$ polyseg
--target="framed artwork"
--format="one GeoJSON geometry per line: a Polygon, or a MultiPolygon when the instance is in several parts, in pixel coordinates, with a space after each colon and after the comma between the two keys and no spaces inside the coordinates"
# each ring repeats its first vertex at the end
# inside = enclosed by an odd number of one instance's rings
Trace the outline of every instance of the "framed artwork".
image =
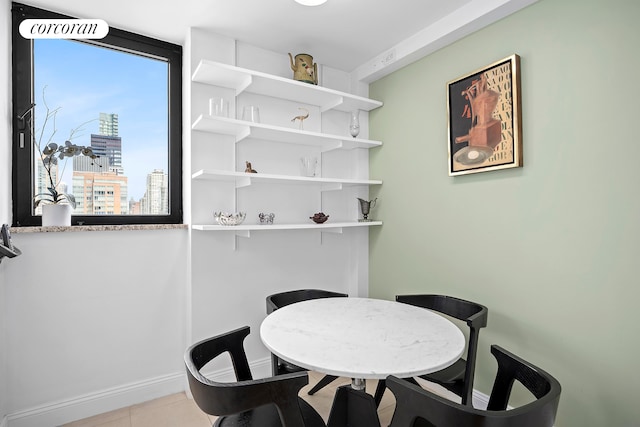
{"type": "Polygon", "coordinates": [[[520,57],[515,54],[447,83],[449,176],[453,176],[522,166],[522,142],[520,84],[520,57]]]}

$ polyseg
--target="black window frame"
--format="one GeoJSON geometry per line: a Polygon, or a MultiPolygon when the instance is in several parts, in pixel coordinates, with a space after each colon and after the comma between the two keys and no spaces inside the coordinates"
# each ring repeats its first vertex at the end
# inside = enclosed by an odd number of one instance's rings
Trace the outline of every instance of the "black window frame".
{"type": "MultiPolygon", "coordinates": [[[[99,40],[76,40],[82,42],[166,61],[168,65],[168,151],[169,215],[72,215],[72,225],[123,225],[146,224],[183,224],[182,168],[182,46],[111,27],[108,36],[99,40]]],[[[28,116],[21,118],[34,102],[33,75],[34,71],[33,56],[33,40],[23,38],[19,32],[19,24],[26,19],[74,19],[72,17],[26,5],[12,1],[12,88],[13,104],[12,137],[13,141],[12,158],[12,175],[13,227],[41,226],[42,222],[41,216],[33,214],[34,164],[33,158],[35,148],[32,143],[33,121],[28,116]]]]}

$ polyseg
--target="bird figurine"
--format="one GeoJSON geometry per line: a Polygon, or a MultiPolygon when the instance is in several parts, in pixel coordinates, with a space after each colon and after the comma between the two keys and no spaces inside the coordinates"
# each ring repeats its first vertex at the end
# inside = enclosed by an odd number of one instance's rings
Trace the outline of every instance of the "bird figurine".
{"type": "Polygon", "coordinates": [[[257,173],[257,171],[253,169],[251,163],[248,161],[246,161],[246,167],[245,172],[248,173],[257,173]]]}
{"type": "Polygon", "coordinates": [[[306,115],[299,115],[295,117],[290,121],[292,122],[296,122],[294,121],[299,120],[300,122],[299,130],[303,130],[303,121],[308,118],[310,114],[308,110],[305,108],[300,107],[297,109],[306,111],[306,115]]]}

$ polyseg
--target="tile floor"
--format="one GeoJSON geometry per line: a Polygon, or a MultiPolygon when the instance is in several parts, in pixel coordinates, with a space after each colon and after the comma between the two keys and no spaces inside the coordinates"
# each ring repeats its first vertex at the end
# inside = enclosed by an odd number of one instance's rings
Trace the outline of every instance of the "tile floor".
{"type": "MultiPolygon", "coordinates": [[[[136,405],[67,424],[62,427],[188,427],[211,427],[212,423],[216,417],[210,416],[202,412],[193,401],[184,392],[136,405]]],[[[300,395],[304,398],[322,415],[326,423],[336,387],[350,383],[349,378],[340,378],[335,381],[312,396],[307,395],[307,390],[324,376],[315,372],[309,372],[309,384],[302,389],[300,395]]],[[[393,394],[387,390],[384,395],[378,410],[381,426],[389,426],[395,405],[395,400],[393,394]]],[[[377,380],[367,381],[367,389],[372,394],[375,390],[377,380]]],[[[438,392],[437,388],[431,390],[438,392]]]]}

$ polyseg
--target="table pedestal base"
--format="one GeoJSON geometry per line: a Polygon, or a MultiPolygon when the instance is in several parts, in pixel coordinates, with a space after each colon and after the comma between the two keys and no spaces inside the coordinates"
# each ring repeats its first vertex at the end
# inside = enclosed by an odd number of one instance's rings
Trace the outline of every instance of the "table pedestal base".
{"type": "Polygon", "coordinates": [[[355,389],[350,385],[346,385],[338,388],[336,392],[328,420],[327,427],[379,427],[380,423],[375,402],[373,397],[365,392],[364,389],[360,390],[355,389]]]}
{"type": "Polygon", "coordinates": [[[366,380],[365,380],[361,378],[352,378],[351,387],[352,388],[356,390],[363,391],[365,391],[366,387],[366,380]]]}

